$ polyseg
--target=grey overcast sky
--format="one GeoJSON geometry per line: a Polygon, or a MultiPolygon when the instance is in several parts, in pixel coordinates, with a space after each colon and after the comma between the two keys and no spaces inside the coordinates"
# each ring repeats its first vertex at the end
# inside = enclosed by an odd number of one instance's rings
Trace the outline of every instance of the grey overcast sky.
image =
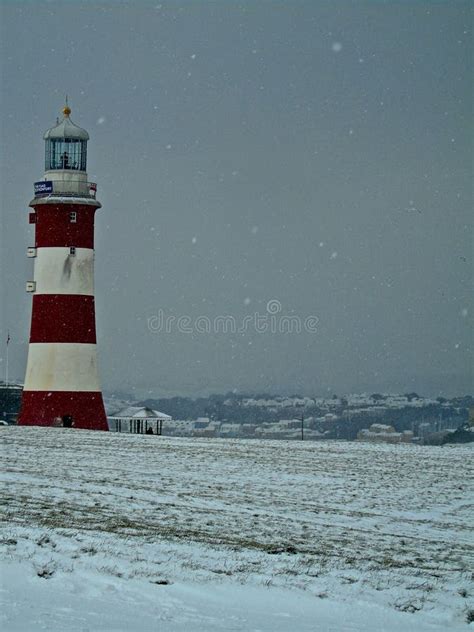
{"type": "Polygon", "coordinates": [[[253,2],[7,2],[1,2],[1,203],[1,354],[4,367],[6,330],[10,330],[10,376],[22,380],[25,372],[31,301],[24,288],[33,271],[25,251],[34,238],[27,216],[34,182],[43,176],[44,131],[53,124],[68,93],[72,120],[90,132],[88,178],[98,183],[98,198],[103,204],[96,221],[96,301],[100,368],[104,390],[161,396],[241,390],[312,394],[414,390],[429,396],[471,393],[472,261],[472,2],[359,2],[321,1],[253,2]],[[239,329],[248,315],[246,331],[224,332],[212,320],[230,314],[239,329]],[[160,316],[189,316],[181,332],[173,321],[166,331],[157,331],[160,316]],[[278,332],[283,316],[296,316],[302,323],[301,333],[278,332]],[[308,315],[318,319],[316,331],[304,325],[308,315]],[[254,324],[254,313],[267,318],[254,324]]]}

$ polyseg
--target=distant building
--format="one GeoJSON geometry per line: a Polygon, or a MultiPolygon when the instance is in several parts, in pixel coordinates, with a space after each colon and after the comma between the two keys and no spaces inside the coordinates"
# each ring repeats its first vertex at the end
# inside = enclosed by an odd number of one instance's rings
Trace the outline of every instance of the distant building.
{"type": "Polygon", "coordinates": [[[194,423],[194,427],[195,429],[202,428],[206,428],[209,424],[210,420],[209,417],[199,417],[194,423]]]}
{"type": "Polygon", "coordinates": [[[359,441],[364,441],[382,443],[411,443],[414,435],[412,431],[396,432],[394,426],[376,423],[371,425],[369,429],[363,429],[358,432],[357,439],[359,441]]]}
{"type": "Polygon", "coordinates": [[[205,437],[210,438],[218,436],[219,430],[221,426],[221,422],[215,420],[211,421],[207,418],[198,418],[196,421],[192,422],[193,428],[191,432],[192,436],[197,437],[205,437]]]}
{"type": "Polygon", "coordinates": [[[113,432],[119,432],[139,434],[155,434],[162,435],[163,421],[171,421],[173,417],[147,407],[140,407],[132,406],[123,409],[108,417],[108,422],[109,430],[113,432]]]}
{"type": "Polygon", "coordinates": [[[235,438],[239,436],[241,432],[241,423],[231,423],[227,422],[221,424],[219,431],[219,436],[224,438],[235,438]]]}
{"type": "Polygon", "coordinates": [[[164,423],[162,426],[162,435],[167,436],[184,437],[188,437],[192,436],[194,426],[194,422],[189,420],[179,420],[173,419],[172,423],[164,423]]]}
{"type": "Polygon", "coordinates": [[[423,438],[434,432],[435,428],[433,424],[429,422],[421,422],[418,426],[418,435],[422,438],[423,438]]]}
{"type": "Polygon", "coordinates": [[[16,419],[20,408],[23,385],[15,382],[9,382],[7,385],[3,380],[0,384],[0,418],[12,424],[16,423],[16,419]]]}
{"type": "Polygon", "coordinates": [[[296,429],[300,430],[301,426],[301,419],[295,419],[283,420],[283,419],[273,425],[277,427],[278,430],[285,430],[296,429]]]}

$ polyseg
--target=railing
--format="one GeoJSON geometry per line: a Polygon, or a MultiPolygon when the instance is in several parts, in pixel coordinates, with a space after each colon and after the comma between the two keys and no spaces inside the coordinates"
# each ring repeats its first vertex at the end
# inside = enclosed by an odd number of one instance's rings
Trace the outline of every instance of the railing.
{"type": "Polygon", "coordinates": [[[71,180],[45,180],[34,183],[35,194],[35,198],[43,198],[53,196],[79,197],[96,199],[97,184],[92,182],[77,181],[71,180]]]}

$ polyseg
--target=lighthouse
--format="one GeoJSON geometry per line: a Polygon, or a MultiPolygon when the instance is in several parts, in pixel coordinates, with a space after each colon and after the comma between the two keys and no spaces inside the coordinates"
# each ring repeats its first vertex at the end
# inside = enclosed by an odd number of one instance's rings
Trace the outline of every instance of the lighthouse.
{"type": "Polygon", "coordinates": [[[88,181],[87,170],[87,144],[89,137],[87,131],[74,124],[70,118],[71,110],[66,102],[62,120],[44,133],[45,147],[45,172],[43,180],[34,184],[35,194],[30,206],[29,222],[35,225],[35,243],[26,252],[34,261],[34,279],[26,284],[26,290],[32,294],[32,314],[27,364],[21,409],[18,421],[19,425],[62,426],[99,430],[108,430],[99,379],[97,362],[94,289],[94,221],[96,210],[102,207],[96,198],[96,184],[88,181]]]}

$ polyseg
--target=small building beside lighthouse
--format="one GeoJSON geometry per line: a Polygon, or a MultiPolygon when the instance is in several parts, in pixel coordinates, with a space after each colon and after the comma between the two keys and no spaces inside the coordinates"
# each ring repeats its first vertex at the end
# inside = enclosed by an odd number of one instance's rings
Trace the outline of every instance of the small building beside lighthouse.
{"type": "Polygon", "coordinates": [[[87,181],[87,145],[89,138],[87,131],[74,124],[70,118],[71,110],[66,103],[62,120],[44,133],[45,147],[45,171],[43,179],[34,184],[34,197],[29,206],[33,209],[29,216],[30,223],[34,224],[35,236],[34,244],[27,248],[27,256],[34,260],[34,277],[26,285],[26,291],[32,294],[32,314],[26,374],[18,425],[63,426],[99,430],[108,430],[98,372],[95,315],[94,278],[94,225],[95,213],[101,206],[96,197],[97,184],[87,181]]]}
{"type": "Polygon", "coordinates": [[[109,430],[119,432],[141,434],[155,434],[162,435],[163,422],[168,422],[172,420],[172,417],[166,414],[147,407],[131,406],[116,412],[108,418],[109,430]]]}

